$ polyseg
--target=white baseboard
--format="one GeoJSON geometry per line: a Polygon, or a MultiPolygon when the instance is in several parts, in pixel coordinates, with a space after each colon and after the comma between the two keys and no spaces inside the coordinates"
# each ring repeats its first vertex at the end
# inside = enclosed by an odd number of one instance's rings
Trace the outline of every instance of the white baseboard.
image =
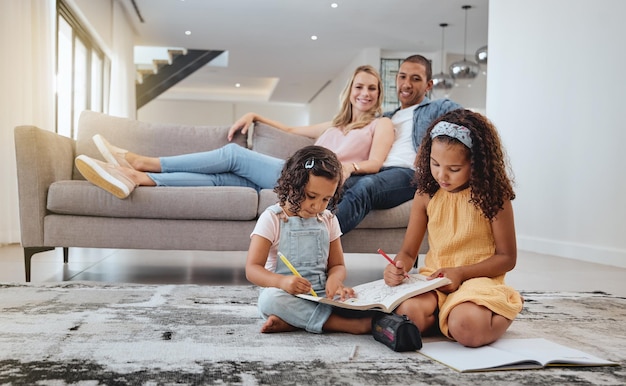
{"type": "Polygon", "coordinates": [[[626,268],[626,250],[620,250],[612,248],[604,248],[598,246],[566,242],[530,237],[521,236],[517,235],[517,242],[518,249],[526,251],[550,255],[584,261],[594,263],[626,268]]]}

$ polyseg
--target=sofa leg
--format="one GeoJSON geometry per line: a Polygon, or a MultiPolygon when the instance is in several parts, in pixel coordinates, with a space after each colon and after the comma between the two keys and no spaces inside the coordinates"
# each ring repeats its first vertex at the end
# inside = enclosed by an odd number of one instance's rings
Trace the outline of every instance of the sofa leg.
{"type": "MultiPolygon", "coordinates": [[[[56,249],[53,247],[25,247],[24,250],[25,274],[25,278],[26,282],[30,282],[31,278],[31,260],[33,255],[37,253],[56,249]]],[[[64,253],[65,256],[65,250],[64,253]]]]}

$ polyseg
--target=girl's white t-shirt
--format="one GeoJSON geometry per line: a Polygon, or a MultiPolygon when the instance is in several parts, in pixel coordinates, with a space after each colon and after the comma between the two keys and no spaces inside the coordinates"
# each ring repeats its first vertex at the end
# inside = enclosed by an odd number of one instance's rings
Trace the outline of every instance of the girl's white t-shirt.
{"type": "MultiPolygon", "coordinates": [[[[268,258],[265,267],[268,271],[275,272],[277,264],[278,243],[280,238],[280,221],[284,221],[276,213],[270,210],[265,210],[260,216],[253,231],[250,236],[251,237],[255,234],[265,238],[271,242],[271,245],[268,258]]],[[[326,210],[320,217],[326,225],[329,231],[329,239],[331,242],[339,238],[342,234],[340,226],[337,217],[333,215],[330,211],[326,210]]]]}

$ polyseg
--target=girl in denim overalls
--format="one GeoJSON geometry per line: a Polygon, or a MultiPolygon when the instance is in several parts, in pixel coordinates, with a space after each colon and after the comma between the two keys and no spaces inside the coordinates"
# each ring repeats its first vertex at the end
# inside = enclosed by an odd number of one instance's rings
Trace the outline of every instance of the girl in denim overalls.
{"type": "Polygon", "coordinates": [[[258,301],[259,310],[265,321],[260,332],[282,332],[303,329],[310,332],[318,333],[333,331],[363,334],[371,332],[371,319],[364,314],[357,318],[341,316],[335,313],[331,306],[310,301],[294,296],[298,294],[315,293],[320,296],[347,298],[355,296],[353,289],[343,285],[346,274],[340,237],[341,233],[338,221],[331,211],[335,208],[341,193],[342,166],[333,152],[321,146],[308,146],[299,150],[285,163],[274,191],[278,194],[279,203],[269,207],[260,217],[252,234],[246,265],[246,276],[252,283],[262,287],[258,301]],[[302,277],[296,276],[278,257],[279,250],[287,258],[302,277]]]}

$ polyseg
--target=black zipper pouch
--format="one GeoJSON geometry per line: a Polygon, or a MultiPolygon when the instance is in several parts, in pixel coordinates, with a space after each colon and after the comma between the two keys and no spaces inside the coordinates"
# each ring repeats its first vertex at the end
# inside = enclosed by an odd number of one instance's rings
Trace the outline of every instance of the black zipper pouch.
{"type": "Polygon", "coordinates": [[[393,350],[398,352],[413,351],[421,349],[422,345],[421,335],[417,326],[404,315],[390,314],[383,314],[372,319],[372,332],[374,339],[384,344],[393,350]]]}

